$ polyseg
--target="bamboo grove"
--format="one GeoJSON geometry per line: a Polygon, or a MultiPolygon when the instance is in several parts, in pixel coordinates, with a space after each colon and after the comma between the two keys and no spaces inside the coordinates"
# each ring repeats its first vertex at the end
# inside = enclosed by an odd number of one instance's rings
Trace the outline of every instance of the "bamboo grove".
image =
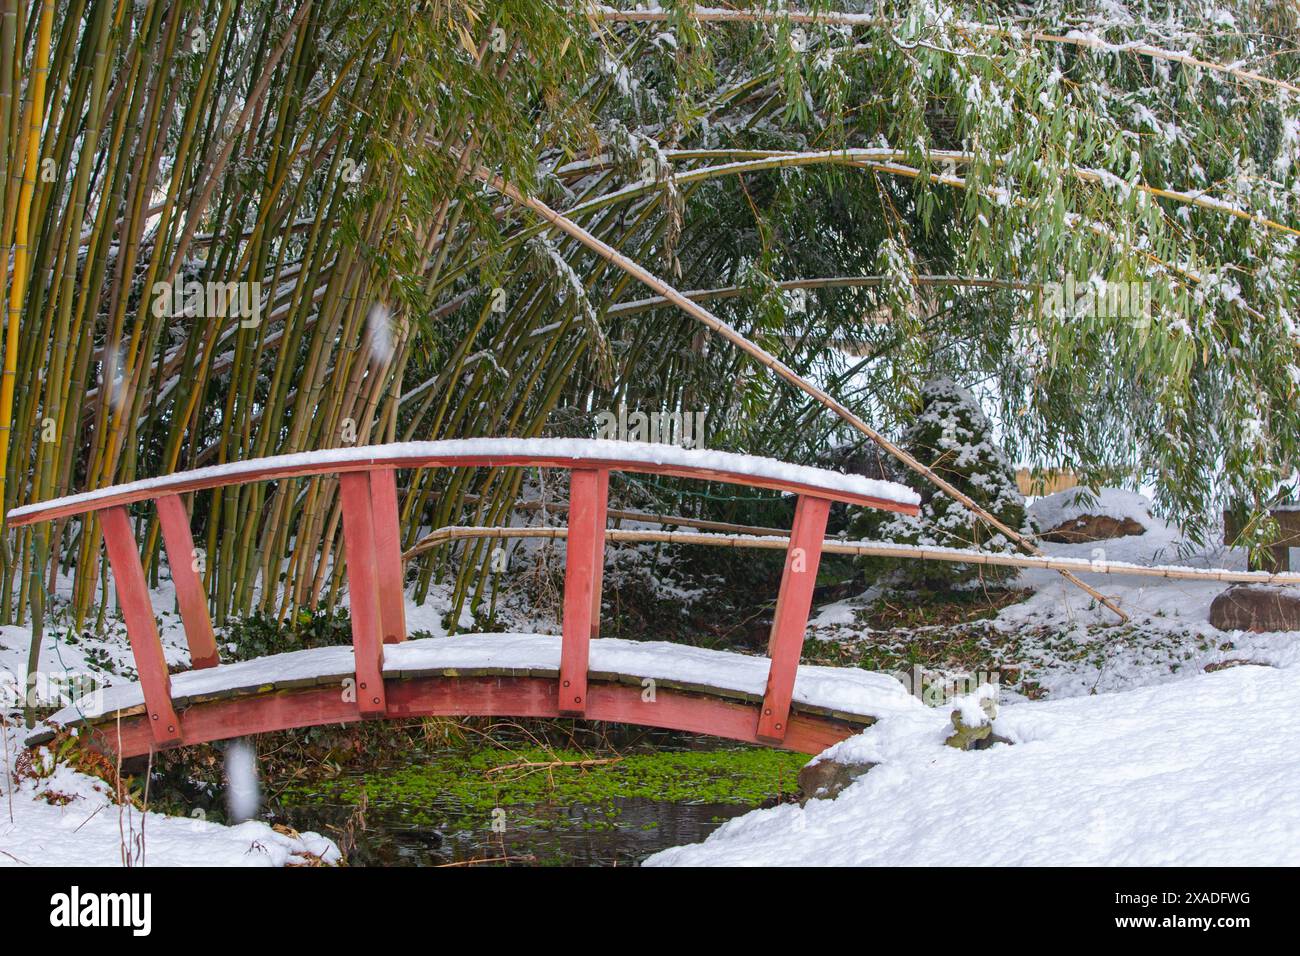
{"type": "MultiPolygon", "coordinates": [[[[1110,479],[1150,482],[1193,533],[1228,498],[1259,506],[1294,467],[1300,436],[1295,313],[1300,134],[1294,25],[1287,6],[1135,3],[1100,23],[1084,4],[1048,3],[1027,20],[1018,5],[812,4],[800,13],[743,2],[725,17],[676,3],[650,12],[533,0],[307,0],[295,5],[253,0],[0,0],[0,114],[6,302],[5,375],[0,400],[4,507],[196,466],[340,445],[483,435],[590,435],[597,409],[704,410],[710,445],[810,461],[850,436],[832,419],[664,302],[474,177],[480,166],[529,192],[713,310],[886,432],[909,419],[925,375],[944,372],[977,386],[1000,408],[1006,442],[1021,459],[1110,479]],[[1149,317],[1045,310],[1043,289],[1067,276],[1149,286],[1149,317]],[[190,300],[158,292],[197,284],[224,291],[190,300]]],[[[193,507],[206,583],[218,621],[255,610],[279,616],[340,597],[340,516],[334,482],[320,478],[197,495],[193,507]]],[[[109,585],[93,521],[4,535],[0,620],[41,622],[56,610],[78,626],[105,614],[109,585]]],[[[528,475],[424,472],[400,476],[407,547],[431,527],[508,524],[528,475]]],[[[486,540],[430,548],[410,564],[417,598],[437,583],[452,585],[455,616],[490,599],[493,577],[486,540]]],[[[735,503],[680,498],[680,489],[629,483],[614,492],[631,505],[735,513],[735,503]]],[[[159,529],[142,511],[137,532],[152,575],[159,576],[159,529]]]]}

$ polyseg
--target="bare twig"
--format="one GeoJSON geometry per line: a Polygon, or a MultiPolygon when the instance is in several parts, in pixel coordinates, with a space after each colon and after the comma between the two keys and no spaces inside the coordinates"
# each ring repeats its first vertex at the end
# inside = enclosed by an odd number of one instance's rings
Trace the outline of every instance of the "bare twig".
{"type": "Polygon", "coordinates": [[[529,761],[522,761],[486,769],[485,774],[493,774],[518,769],[540,770],[544,769],[548,770],[559,767],[574,767],[583,769],[597,766],[615,764],[624,759],[623,757],[575,760],[529,761]]]}

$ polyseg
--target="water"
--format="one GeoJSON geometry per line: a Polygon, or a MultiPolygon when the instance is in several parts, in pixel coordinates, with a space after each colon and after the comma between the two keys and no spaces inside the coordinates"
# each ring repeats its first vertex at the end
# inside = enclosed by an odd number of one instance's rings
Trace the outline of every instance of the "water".
{"type": "Polygon", "coordinates": [[[270,821],[325,834],[339,843],[351,865],[635,865],[661,849],[702,840],[725,821],[760,807],[793,798],[795,773],[806,757],[754,748],[710,745],[618,755],[485,748],[468,754],[426,754],[402,765],[346,774],[331,780],[295,785],[282,793],[270,821]],[[528,760],[577,759],[585,756],[616,761],[610,764],[581,768],[572,767],[496,769],[528,760]]]}
{"type": "MultiPolygon", "coordinates": [[[[507,814],[498,833],[489,827],[461,828],[457,822],[465,811],[452,800],[439,801],[446,820],[441,826],[415,823],[400,805],[367,812],[365,829],[352,827],[347,855],[350,866],[519,865],[634,865],[663,848],[700,841],[728,819],[749,812],[753,807],[737,804],[688,804],[633,798],[612,800],[618,812],[617,822],[609,819],[605,807],[537,805],[532,808],[550,820],[551,826],[512,825],[507,814]]],[[[284,808],[273,819],[302,831],[315,830],[340,840],[355,809],[351,804],[329,803],[284,808]]]]}

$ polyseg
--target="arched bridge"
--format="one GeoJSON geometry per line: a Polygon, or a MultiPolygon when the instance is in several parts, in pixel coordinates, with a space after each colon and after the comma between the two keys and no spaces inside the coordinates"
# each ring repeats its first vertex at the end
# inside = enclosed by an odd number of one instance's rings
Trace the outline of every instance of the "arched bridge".
{"type": "Polygon", "coordinates": [[[487,438],[334,449],[237,462],[92,491],[17,508],[7,515],[11,526],[97,513],[139,680],[100,690],[58,712],[28,744],[46,741],[58,727],[85,724],[97,729],[99,746],[128,755],[275,730],[366,719],[429,716],[581,717],[683,730],[815,753],[869,724],[884,712],[913,703],[893,678],[856,669],[799,666],[830,504],[838,502],[916,514],[916,494],[896,484],[755,457],[664,445],[596,440],[487,438]],[[611,471],[650,473],[776,490],[798,496],[766,658],[665,643],[598,638],[609,479],[611,471]],[[429,467],[542,467],[570,472],[570,503],[561,635],[495,634],[407,640],[396,470],[429,467]],[[338,475],[353,645],[310,649],[222,665],[199,574],[184,494],[232,485],[326,475],[338,475]],[[174,675],[168,673],[129,509],[146,502],[156,508],[193,669],[174,675]]]}

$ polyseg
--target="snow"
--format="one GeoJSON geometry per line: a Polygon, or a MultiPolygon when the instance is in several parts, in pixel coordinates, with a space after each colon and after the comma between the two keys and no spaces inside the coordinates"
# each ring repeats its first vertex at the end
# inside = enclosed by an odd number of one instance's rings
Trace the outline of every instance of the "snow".
{"type": "Polygon", "coordinates": [[[1122,489],[1102,488],[1093,496],[1086,489],[1074,488],[1036,499],[1029,507],[1029,512],[1036,520],[1039,527],[1045,531],[1086,515],[1108,516],[1119,520],[1130,518],[1147,529],[1160,524],[1151,514],[1149,500],[1140,494],[1122,489]]]}
{"type": "MultiPolygon", "coordinates": [[[[1034,590],[1031,598],[1002,610],[993,625],[1017,636],[1044,629],[1060,644],[1042,644],[1042,659],[1025,661],[1048,700],[1020,701],[1006,691],[992,731],[1011,742],[968,753],[945,746],[953,709],[968,723],[983,722],[980,699],[992,695],[990,686],[934,710],[892,714],[816,758],[877,764],[835,798],[757,811],[727,823],[701,844],[668,849],[647,860],[648,865],[1289,865],[1300,863],[1300,795],[1290,783],[1300,771],[1292,714],[1294,675],[1300,667],[1300,634],[1226,634],[1208,625],[1208,607],[1223,583],[1108,576],[1103,589],[1134,618],[1125,628],[1104,627],[1107,612],[1051,571],[1025,570],[1017,584],[1034,590]],[[1096,634],[1098,660],[1066,652],[1096,634]],[[1208,673],[1206,665],[1236,664],[1208,673]]],[[[1148,528],[1144,534],[1085,544],[1044,544],[1052,557],[1095,555],[1150,567],[1176,554],[1181,564],[1244,566],[1242,553],[1219,547],[1191,550],[1140,494],[1103,488],[1089,505],[1075,489],[1040,499],[1030,507],[1045,528],[1087,513],[1133,518],[1148,528]]],[[[836,627],[843,614],[827,612],[825,626],[836,627]]]]}
{"type": "Polygon", "coordinates": [[[10,510],[9,522],[57,508],[88,510],[104,498],[122,496],[149,497],[175,489],[191,489],[251,475],[264,477],[301,471],[327,472],[337,467],[376,464],[401,464],[413,468],[455,463],[454,459],[555,458],[571,467],[586,462],[628,462],[643,466],[659,465],[725,473],[732,476],[806,485],[827,492],[870,497],[911,506],[919,503],[919,494],[897,483],[778,461],[768,458],[704,449],[685,449],[675,445],[594,439],[498,438],[439,440],[324,449],[227,463],[88,491],[10,510]]]}
{"type": "MultiPolygon", "coordinates": [[[[107,783],[59,764],[48,777],[25,778],[16,787],[6,774],[0,797],[0,866],[121,866],[126,852],[134,865],[165,866],[280,866],[313,861],[336,862],[340,853],[332,841],[315,833],[290,834],[253,820],[229,828],[203,819],[200,810],[190,817],[170,816],[113,803],[107,783]]],[[[2,737],[12,767],[22,742],[12,726],[2,737]]]]}
{"type": "MultiPolygon", "coordinates": [[[[761,697],[765,690],[769,659],[672,643],[602,638],[590,642],[589,671],[711,687],[761,697]]],[[[390,678],[409,672],[482,670],[537,671],[558,675],[562,638],[552,635],[509,633],[480,633],[409,641],[384,647],[384,674],[390,678]]],[[[323,683],[352,676],[354,668],[351,645],[302,650],[173,675],[171,696],[179,704],[194,696],[233,690],[251,692],[279,681],[315,680],[323,683]]],[[[913,712],[924,706],[893,676],[857,669],[802,665],[797,672],[793,700],[810,706],[866,716],[913,712]]],[[[116,684],[98,691],[91,701],[76,701],[47,718],[55,727],[144,703],[138,682],[116,684]]]]}
{"type": "Polygon", "coordinates": [[[229,816],[233,821],[242,822],[253,819],[257,814],[260,802],[260,786],[258,778],[256,750],[245,738],[230,742],[225,749],[224,756],[227,787],[227,803],[229,816]]]}
{"type": "Polygon", "coordinates": [[[1293,785],[1300,768],[1294,725],[1294,674],[1282,669],[1246,665],[1165,685],[1124,692],[1005,707],[993,730],[1013,741],[982,751],[962,752],[941,744],[947,730],[946,711],[887,718],[829,752],[879,763],[835,798],[753,812],[723,825],[703,843],[666,850],[649,859],[646,865],[1300,865],[1300,796],[1293,785]]]}

